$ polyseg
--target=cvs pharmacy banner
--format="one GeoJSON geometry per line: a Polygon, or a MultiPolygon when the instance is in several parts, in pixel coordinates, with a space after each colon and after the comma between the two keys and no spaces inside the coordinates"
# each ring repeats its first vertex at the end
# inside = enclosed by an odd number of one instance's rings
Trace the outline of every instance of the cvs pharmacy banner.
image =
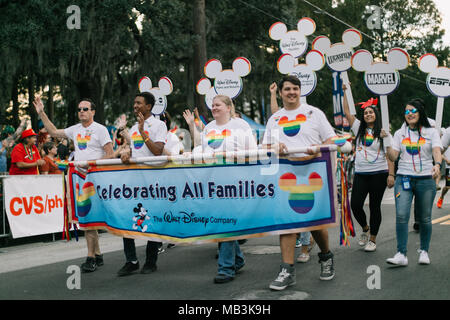
{"type": "Polygon", "coordinates": [[[64,223],[64,215],[63,206],[64,202],[63,191],[63,178],[59,175],[38,175],[34,176],[10,176],[4,179],[5,203],[5,207],[13,238],[17,238],[51,233],[62,232],[64,223]]]}

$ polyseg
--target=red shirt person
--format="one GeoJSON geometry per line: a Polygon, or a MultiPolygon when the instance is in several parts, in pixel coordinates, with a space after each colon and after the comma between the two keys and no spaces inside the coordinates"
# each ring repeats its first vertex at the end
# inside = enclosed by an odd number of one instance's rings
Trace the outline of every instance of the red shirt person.
{"type": "Polygon", "coordinates": [[[38,166],[45,164],[45,161],[40,158],[39,152],[35,144],[37,140],[37,134],[31,128],[22,132],[20,143],[15,146],[11,154],[11,165],[9,173],[11,175],[34,175],[39,174],[38,166]]]}

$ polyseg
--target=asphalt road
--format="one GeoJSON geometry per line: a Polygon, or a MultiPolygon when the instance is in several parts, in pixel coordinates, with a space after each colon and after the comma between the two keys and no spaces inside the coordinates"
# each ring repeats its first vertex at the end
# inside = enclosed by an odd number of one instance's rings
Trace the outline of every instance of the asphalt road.
{"type": "MultiPolygon", "coordinates": [[[[125,299],[138,300],[142,299],[183,300],[263,300],[342,299],[357,300],[380,299],[450,299],[450,224],[444,224],[450,221],[450,206],[446,203],[442,209],[433,209],[433,219],[449,216],[434,224],[430,252],[431,266],[418,265],[416,251],[419,246],[419,235],[410,229],[408,248],[409,266],[402,268],[392,268],[384,261],[396,253],[394,209],[393,204],[384,204],[383,209],[383,221],[377,241],[377,252],[365,253],[357,243],[357,237],[351,239],[350,247],[339,246],[338,228],[329,229],[330,246],[335,255],[336,277],[330,281],[319,281],[320,267],[317,256],[317,246],[312,252],[312,259],[306,264],[296,263],[297,284],[281,292],[268,290],[269,283],[278,275],[280,259],[278,237],[253,238],[241,246],[246,256],[246,266],[233,282],[225,284],[213,284],[216,271],[216,244],[210,244],[173,247],[159,255],[158,270],[150,275],[135,274],[125,277],[117,277],[116,273],[124,262],[121,239],[106,233],[101,234],[101,246],[104,252],[105,265],[93,273],[81,273],[80,289],[68,289],[67,282],[72,273],[67,273],[68,267],[81,264],[84,260],[85,244],[83,237],[79,241],[30,244],[23,246],[0,249],[0,299],[125,299]],[[378,284],[372,279],[379,279],[378,288],[368,289],[368,284],[378,284]]],[[[145,253],[145,241],[138,241],[138,254],[142,263],[145,253]]]]}

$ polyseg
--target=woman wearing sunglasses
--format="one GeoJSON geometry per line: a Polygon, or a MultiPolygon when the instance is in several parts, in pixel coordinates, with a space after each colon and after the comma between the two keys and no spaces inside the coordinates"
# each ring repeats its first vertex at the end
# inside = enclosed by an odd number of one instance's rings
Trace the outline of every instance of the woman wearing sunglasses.
{"type": "MultiPolygon", "coordinates": [[[[362,232],[358,242],[359,246],[364,246],[365,252],[372,252],[376,250],[376,238],[382,221],[381,204],[386,187],[392,188],[394,185],[394,164],[386,159],[385,150],[382,140],[380,136],[381,130],[381,114],[377,106],[377,99],[371,99],[361,104],[362,116],[360,120],[350,113],[346,95],[344,93],[344,111],[353,132],[356,136],[355,142],[356,146],[355,161],[355,173],[353,183],[351,199],[351,207],[354,217],[362,228],[362,232]],[[368,226],[363,204],[369,194],[369,201],[370,217],[368,226]]],[[[346,88],[344,84],[343,88],[345,93],[346,88]]]]}
{"type": "Polygon", "coordinates": [[[385,141],[388,156],[391,161],[395,161],[399,156],[398,169],[395,184],[396,222],[397,252],[393,258],[387,259],[387,263],[398,266],[408,266],[407,256],[408,226],[410,215],[411,204],[414,197],[420,228],[420,235],[419,264],[431,264],[428,254],[432,231],[431,216],[433,203],[436,193],[436,185],[434,179],[440,172],[442,157],[441,153],[442,145],[438,132],[430,124],[427,117],[423,101],[418,98],[407,103],[404,113],[405,122],[400,129],[395,132],[391,146],[391,136],[382,131],[382,137],[388,137],[385,141]],[[433,158],[436,163],[433,165],[433,158]]]}

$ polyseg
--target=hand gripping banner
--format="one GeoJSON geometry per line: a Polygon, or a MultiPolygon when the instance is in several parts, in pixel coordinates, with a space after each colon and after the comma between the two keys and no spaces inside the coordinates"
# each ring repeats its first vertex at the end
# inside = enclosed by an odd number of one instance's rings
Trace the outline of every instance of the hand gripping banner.
{"type": "Polygon", "coordinates": [[[203,160],[201,164],[169,162],[161,166],[152,166],[143,164],[119,165],[92,165],[85,176],[81,173],[72,165],[68,171],[69,199],[72,221],[77,221],[83,229],[103,228],[116,235],[129,238],[142,238],[159,241],[197,243],[265,236],[273,234],[291,233],[319,229],[336,225],[337,204],[335,170],[335,153],[326,148],[321,148],[320,156],[308,161],[290,158],[278,158],[272,154],[271,161],[251,160],[247,157],[242,161],[230,163],[223,158],[218,157],[214,164],[203,160]],[[277,170],[266,170],[271,166],[277,170]]]}

